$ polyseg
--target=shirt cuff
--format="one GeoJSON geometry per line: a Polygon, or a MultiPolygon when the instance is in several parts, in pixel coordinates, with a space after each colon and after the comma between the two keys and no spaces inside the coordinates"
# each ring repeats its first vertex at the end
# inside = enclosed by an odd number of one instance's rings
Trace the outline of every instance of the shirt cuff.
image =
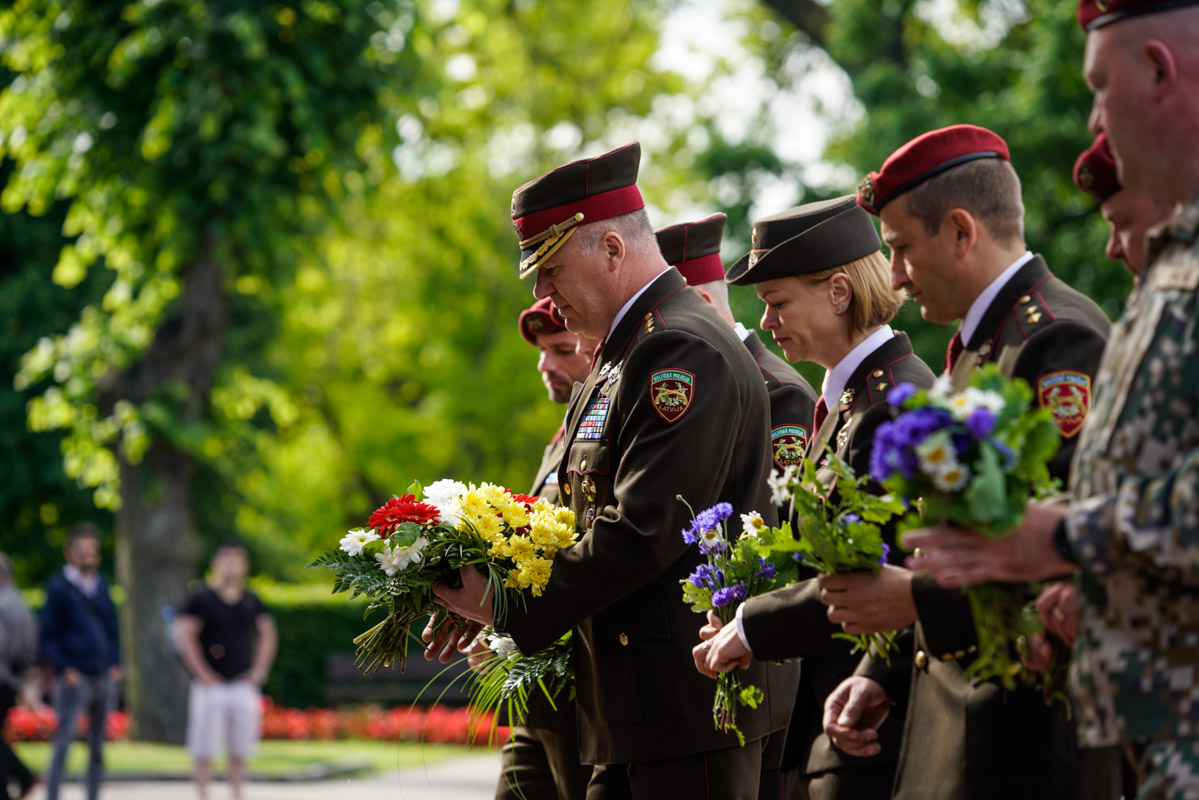
{"type": "Polygon", "coordinates": [[[735,628],[739,639],[741,643],[746,649],[752,653],[753,649],[749,643],[746,636],[742,620],[742,616],[745,606],[744,602],[738,606],[734,621],[735,628]]]}

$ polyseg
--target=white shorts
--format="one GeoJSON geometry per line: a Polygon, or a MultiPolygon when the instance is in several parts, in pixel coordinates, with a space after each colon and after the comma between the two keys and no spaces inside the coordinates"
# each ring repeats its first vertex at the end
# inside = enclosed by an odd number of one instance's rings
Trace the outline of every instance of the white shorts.
{"type": "Polygon", "coordinates": [[[211,760],[226,753],[233,758],[247,759],[253,755],[261,736],[260,690],[251,682],[220,683],[205,685],[193,681],[189,692],[189,713],[187,731],[187,748],[194,760],[211,760]]]}

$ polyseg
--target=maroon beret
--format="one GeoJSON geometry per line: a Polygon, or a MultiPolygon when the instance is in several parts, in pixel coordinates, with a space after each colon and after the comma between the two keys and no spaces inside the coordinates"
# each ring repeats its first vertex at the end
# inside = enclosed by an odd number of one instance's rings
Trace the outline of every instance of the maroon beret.
{"type": "Polygon", "coordinates": [[[720,213],[702,220],[665,227],[655,232],[663,258],[683,275],[689,285],[697,285],[724,279],[725,273],[720,256],[720,246],[727,215],[720,213]]]}
{"type": "Polygon", "coordinates": [[[1089,32],[1113,23],[1136,16],[1163,12],[1197,4],[1199,0],[1079,0],[1077,15],[1080,24],[1085,31],[1089,32]]]}
{"type": "Polygon", "coordinates": [[[546,297],[536,302],[529,308],[521,312],[518,323],[521,335],[531,344],[536,346],[536,336],[556,333],[566,329],[562,319],[552,305],[550,298],[546,297]]]}
{"type": "Polygon", "coordinates": [[[1102,132],[1092,145],[1079,156],[1074,165],[1073,177],[1075,184],[1085,192],[1093,196],[1102,203],[1122,189],[1118,180],[1116,164],[1106,134],[1102,132]]]}
{"type": "Polygon", "coordinates": [[[636,185],[640,156],[640,143],[633,143],[595,158],[577,161],[557,168],[523,185],[515,191],[512,199],[511,214],[520,243],[521,257],[519,276],[525,279],[542,262],[567,242],[577,226],[626,214],[644,208],[644,202],[636,185]]]}
{"type": "Polygon", "coordinates": [[[931,131],[917,137],[901,147],[889,156],[877,172],[870,172],[858,186],[857,203],[868,212],[877,216],[888,202],[925,181],[955,166],[981,158],[998,158],[1006,161],[1010,159],[1008,147],[1002,138],[987,129],[972,125],[962,124],[931,131]]]}

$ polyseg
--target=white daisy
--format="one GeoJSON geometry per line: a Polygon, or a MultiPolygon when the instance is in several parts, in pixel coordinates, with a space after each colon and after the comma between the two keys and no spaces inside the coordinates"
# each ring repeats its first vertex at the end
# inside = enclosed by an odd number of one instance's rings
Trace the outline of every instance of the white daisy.
{"type": "Polygon", "coordinates": [[[941,474],[946,468],[958,465],[950,434],[943,430],[929,436],[915,448],[922,471],[931,476],[941,474]]]}
{"type": "Polygon", "coordinates": [[[743,536],[749,536],[758,537],[766,527],[764,520],[757,511],[752,511],[747,514],[740,515],[743,527],[743,536]]]}
{"type": "Polygon", "coordinates": [[[773,470],[767,481],[768,485],[771,490],[771,503],[779,506],[788,504],[793,500],[793,495],[788,485],[793,482],[797,473],[796,465],[788,465],[784,471],[773,470]]]}
{"type": "Polygon", "coordinates": [[[512,638],[501,636],[496,636],[488,641],[488,647],[501,659],[506,659],[515,654],[519,653],[518,647],[512,638]]]}
{"type": "Polygon", "coordinates": [[[700,535],[700,541],[706,548],[710,549],[717,545],[721,539],[719,531],[713,529],[702,532],[700,535]]]}
{"type": "Polygon", "coordinates": [[[371,541],[380,539],[379,535],[373,531],[366,530],[361,528],[349,531],[340,541],[340,549],[351,556],[357,556],[362,554],[364,546],[371,541]]]}
{"type": "Polygon", "coordinates": [[[966,486],[970,478],[970,471],[965,465],[954,464],[933,477],[934,484],[940,491],[954,492],[966,486]]]}

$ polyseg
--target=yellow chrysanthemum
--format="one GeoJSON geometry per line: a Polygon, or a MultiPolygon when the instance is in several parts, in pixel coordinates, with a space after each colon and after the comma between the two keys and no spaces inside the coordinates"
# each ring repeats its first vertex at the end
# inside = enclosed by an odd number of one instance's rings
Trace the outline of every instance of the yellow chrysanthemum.
{"type": "Polygon", "coordinates": [[[503,520],[511,529],[520,529],[529,525],[530,519],[530,515],[521,504],[510,500],[506,505],[500,507],[499,510],[502,515],[503,520]]]}
{"type": "Polygon", "coordinates": [[[551,570],[551,562],[544,558],[534,557],[521,566],[516,575],[517,582],[522,589],[530,589],[535,598],[541,596],[542,591],[548,582],[551,570]]]}
{"type": "Polygon", "coordinates": [[[500,519],[490,512],[484,516],[475,518],[470,520],[471,524],[478,535],[487,541],[494,542],[503,540],[503,527],[500,519]]]}
{"type": "Polygon", "coordinates": [[[507,558],[510,554],[507,540],[501,537],[498,540],[494,541],[487,553],[488,556],[494,558],[507,558]]]}
{"type": "Polygon", "coordinates": [[[513,536],[508,539],[508,550],[510,557],[520,565],[533,559],[536,555],[534,544],[527,536],[513,536]]]}
{"type": "Polygon", "coordinates": [[[573,529],[576,525],[575,515],[570,509],[564,508],[559,508],[555,510],[555,516],[557,521],[573,529]]]}

